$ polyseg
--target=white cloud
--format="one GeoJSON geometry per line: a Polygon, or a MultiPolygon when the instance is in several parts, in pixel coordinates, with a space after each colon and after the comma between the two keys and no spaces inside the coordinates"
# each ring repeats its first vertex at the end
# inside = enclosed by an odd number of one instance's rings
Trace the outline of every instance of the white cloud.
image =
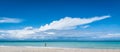
{"type": "Polygon", "coordinates": [[[14,30],[0,30],[0,33],[3,34],[4,34],[12,38],[19,38],[17,39],[27,38],[31,35],[36,33],[37,31],[38,33],[38,30],[31,27],[25,27],[24,29],[14,30]]]}
{"type": "Polygon", "coordinates": [[[0,19],[0,23],[20,23],[22,20],[14,18],[11,18],[3,17],[1,18],[0,19]]]}
{"type": "Polygon", "coordinates": [[[29,26],[27,27],[25,27],[24,30],[30,30],[35,29],[33,27],[29,26]]]}
{"type": "Polygon", "coordinates": [[[86,18],[78,18],[66,17],[57,21],[54,21],[49,24],[47,24],[43,26],[41,26],[39,30],[42,31],[44,31],[52,29],[58,30],[62,30],[75,29],[78,25],[82,25],[91,23],[97,21],[105,19],[111,17],[109,16],[100,16],[102,17],[98,17],[86,18]]]}
{"type": "Polygon", "coordinates": [[[47,34],[53,35],[56,33],[54,32],[43,32],[47,34]]]}
{"type": "Polygon", "coordinates": [[[120,33],[109,33],[109,34],[98,36],[98,38],[111,38],[120,37],[120,33]]]}
{"type": "Polygon", "coordinates": [[[81,26],[81,28],[87,28],[91,26],[89,25],[83,25],[85,26],[81,26]]]}
{"type": "MultiPolygon", "coordinates": [[[[52,23],[44,25],[45,26],[40,26],[40,28],[35,28],[28,26],[30,27],[26,27],[22,29],[14,30],[0,30],[0,37],[2,38],[7,37],[21,39],[31,38],[35,39],[33,38],[37,39],[35,38],[41,39],[39,38],[43,39],[43,37],[46,38],[44,37],[49,37],[54,35],[57,36],[66,36],[66,35],[70,37],[74,36],[79,37],[77,35],[81,33],[79,32],[80,33],[76,32],[78,33],[74,32],[69,31],[71,32],[67,31],[69,32],[66,31],[66,32],[61,31],[63,32],[59,31],[60,32],[51,31],[45,31],[48,30],[52,29],[59,30],[64,30],[75,29],[78,25],[82,25],[92,23],[92,22],[104,19],[111,17],[109,16],[102,16],[100,17],[86,18],[76,18],[66,17],[57,21],[53,21],[52,23]]],[[[11,23],[9,22],[14,23],[21,22],[19,20],[16,22],[16,19],[15,19],[11,18],[13,19],[10,18],[5,18],[1,20],[0,19],[1,22],[0,23],[11,23]]],[[[88,26],[90,25],[86,25],[86,26],[83,27],[85,28],[90,27],[88,26]]]]}

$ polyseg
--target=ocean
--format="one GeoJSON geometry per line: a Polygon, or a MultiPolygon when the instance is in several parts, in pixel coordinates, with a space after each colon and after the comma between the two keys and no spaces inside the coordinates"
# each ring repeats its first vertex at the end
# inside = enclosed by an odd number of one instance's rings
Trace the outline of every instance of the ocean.
{"type": "Polygon", "coordinates": [[[92,48],[105,49],[120,49],[120,42],[0,42],[0,46],[24,46],[37,47],[57,47],[70,48],[92,48]]]}

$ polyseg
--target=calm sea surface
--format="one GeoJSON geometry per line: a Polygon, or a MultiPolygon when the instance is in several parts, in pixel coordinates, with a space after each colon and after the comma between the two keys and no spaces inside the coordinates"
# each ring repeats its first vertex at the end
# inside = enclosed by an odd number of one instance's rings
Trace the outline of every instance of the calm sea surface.
{"type": "Polygon", "coordinates": [[[72,48],[96,48],[105,49],[103,48],[108,49],[120,49],[120,42],[0,42],[0,46],[28,46],[41,47],[45,47],[45,43],[46,45],[46,47],[59,47],[72,48]]]}

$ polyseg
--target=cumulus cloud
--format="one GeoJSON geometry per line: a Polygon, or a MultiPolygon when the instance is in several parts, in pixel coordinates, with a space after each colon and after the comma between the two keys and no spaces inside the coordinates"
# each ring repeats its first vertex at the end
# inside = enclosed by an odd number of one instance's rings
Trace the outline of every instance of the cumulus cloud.
{"type": "Polygon", "coordinates": [[[1,34],[5,34],[3,35],[13,38],[19,38],[17,39],[27,38],[31,35],[36,33],[37,32],[39,31],[36,29],[31,28],[33,27],[25,27],[24,29],[14,30],[0,30],[0,35],[4,36],[1,34]]]}
{"type": "Polygon", "coordinates": [[[12,38],[19,38],[17,39],[24,38],[25,38],[29,36],[29,34],[35,33],[33,31],[27,30],[8,30],[6,31],[2,31],[2,33],[6,34],[4,35],[12,38]]]}
{"type": "Polygon", "coordinates": [[[87,18],[78,18],[66,17],[62,19],[54,21],[49,24],[47,24],[43,26],[41,26],[39,30],[42,31],[44,31],[52,29],[58,30],[62,30],[75,29],[78,25],[82,25],[91,23],[97,21],[105,19],[111,17],[109,16],[99,16],[101,17],[97,17],[87,18]]]}
{"type": "Polygon", "coordinates": [[[51,35],[54,35],[56,33],[54,32],[43,32],[51,35]]]}
{"type": "Polygon", "coordinates": [[[13,18],[1,17],[0,19],[0,23],[19,23],[23,20],[19,19],[13,18]]]}
{"type": "MultiPolygon", "coordinates": [[[[49,38],[47,37],[52,37],[50,38],[55,37],[53,38],[58,37],[58,38],[61,37],[75,37],[84,36],[82,35],[78,35],[83,33],[75,31],[66,31],[64,32],[59,30],[65,30],[74,29],[79,25],[89,24],[90,23],[104,19],[111,17],[109,16],[100,16],[102,17],[98,17],[86,18],[78,18],[66,17],[56,21],[54,21],[49,24],[43,25],[45,26],[40,26],[40,28],[34,28],[30,26],[28,27],[22,28],[24,29],[12,30],[0,30],[0,38],[5,38],[5,37],[9,38],[7,37],[11,38],[24,39],[29,38],[33,39],[31,38],[36,39],[44,39],[45,37],[49,38]],[[51,31],[51,30],[52,29],[56,30],[55,31],[51,31]],[[50,30],[50,31],[46,31],[49,30],[50,30]]],[[[19,20],[16,22],[17,19],[12,19],[14,18],[10,19],[12,18],[5,18],[1,20],[0,19],[0,23],[11,23],[9,22],[14,23],[21,22],[19,20]]],[[[86,28],[90,26],[89,25],[86,25],[82,28],[86,28]]]]}

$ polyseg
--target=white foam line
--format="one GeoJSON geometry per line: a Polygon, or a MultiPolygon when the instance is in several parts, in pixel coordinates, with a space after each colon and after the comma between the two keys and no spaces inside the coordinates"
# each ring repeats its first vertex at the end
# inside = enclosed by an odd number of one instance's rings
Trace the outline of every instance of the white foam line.
{"type": "Polygon", "coordinates": [[[60,47],[44,47],[32,46],[8,46],[0,45],[0,47],[18,47],[29,48],[44,48],[55,49],[53,48],[58,49],[60,48],[61,49],[68,49],[70,48],[60,47]]]}

